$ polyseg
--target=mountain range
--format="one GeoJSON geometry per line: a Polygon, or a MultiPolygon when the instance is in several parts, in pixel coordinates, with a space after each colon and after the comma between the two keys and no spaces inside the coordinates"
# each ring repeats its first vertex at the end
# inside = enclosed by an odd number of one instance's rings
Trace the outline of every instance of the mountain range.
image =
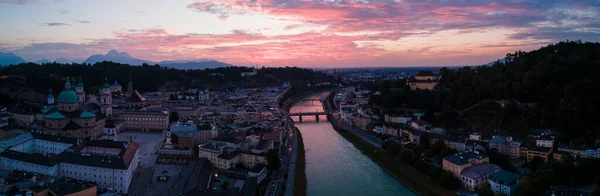
{"type": "Polygon", "coordinates": [[[0,66],[4,66],[13,64],[17,64],[27,62],[22,58],[12,53],[4,53],[0,52],[0,66]]]}
{"type": "MultiPolygon", "coordinates": [[[[185,60],[178,60],[155,62],[135,58],[125,52],[119,52],[115,50],[111,50],[106,55],[98,54],[92,55],[86,59],[71,59],[59,58],[53,61],[47,59],[43,59],[33,62],[39,64],[55,62],[60,63],[81,63],[92,64],[105,61],[110,61],[123,64],[136,65],[148,64],[151,65],[158,64],[162,66],[178,69],[205,69],[223,67],[233,66],[233,65],[209,59],[185,60]]],[[[23,63],[27,62],[22,58],[12,53],[0,53],[0,66],[23,63]]]]}

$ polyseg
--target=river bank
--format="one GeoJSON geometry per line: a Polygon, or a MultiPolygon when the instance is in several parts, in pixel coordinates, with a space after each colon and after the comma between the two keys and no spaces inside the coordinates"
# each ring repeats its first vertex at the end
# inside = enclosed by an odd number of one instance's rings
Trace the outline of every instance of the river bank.
{"type": "MultiPolygon", "coordinates": [[[[328,118],[332,125],[335,131],[351,143],[364,154],[394,177],[394,178],[408,187],[417,194],[426,195],[455,195],[455,194],[440,187],[432,181],[426,176],[405,163],[390,155],[374,144],[369,142],[352,132],[345,130],[333,116],[329,116],[328,118]]],[[[330,110],[331,96],[329,96],[325,102],[328,107],[324,107],[325,110],[330,110]]]]}
{"type": "Polygon", "coordinates": [[[297,151],[296,156],[295,168],[294,191],[294,196],[306,196],[307,194],[307,186],[306,167],[305,150],[303,141],[302,136],[300,132],[296,127],[294,127],[297,141],[297,145],[296,147],[297,151]]]}

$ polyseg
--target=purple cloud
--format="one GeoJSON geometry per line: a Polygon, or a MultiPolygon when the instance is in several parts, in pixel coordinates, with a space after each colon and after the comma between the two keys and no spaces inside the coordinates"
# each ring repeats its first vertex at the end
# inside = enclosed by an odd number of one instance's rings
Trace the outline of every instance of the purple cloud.
{"type": "Polygon", "coordinates": [[[53,27],[65,26],[69,26],[71,24],[66,23],[62,23],[55,22],[51,23],[43,23],[39,24],[42,26],[53,27]]]}

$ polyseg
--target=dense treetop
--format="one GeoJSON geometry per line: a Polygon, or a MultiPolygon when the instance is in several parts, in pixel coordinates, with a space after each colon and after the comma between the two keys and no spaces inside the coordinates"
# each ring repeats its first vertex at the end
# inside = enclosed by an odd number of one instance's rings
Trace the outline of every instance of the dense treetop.
{"type": "MultiPolygon", "coordinates": [[[[573,136],[593,130],[597,130],[600,122],[594,119],[596,109],[600,106],[600,43],[571,42],[552,44],[530,52],[517,51],[506,55],[504,63],[498,62],[492,65],[454,69],[444,68],[440,69],[440,81],[439,90],[433,91],[410,91],[405,81],[398,81],[388,82],[378,85],[375,89],[382,92],[382,96],[375,96],[370,102],[374,104],[386,108],[415,108],[428,111],[431,120],[434,112],[442,112],[441,116],[462,118],[466,123],[475,127],[484,127],[490,129],[498,129],[523,134],[523,130],[535,128],[545,128],[556,129],[562,132],[567,136],[573,136]],[[500,100],[515,100],[519,102],[506,102],[502,108],[500,100]]],[[[456,119],[435,119],[439,124],[450,123],[456,119]]]]}

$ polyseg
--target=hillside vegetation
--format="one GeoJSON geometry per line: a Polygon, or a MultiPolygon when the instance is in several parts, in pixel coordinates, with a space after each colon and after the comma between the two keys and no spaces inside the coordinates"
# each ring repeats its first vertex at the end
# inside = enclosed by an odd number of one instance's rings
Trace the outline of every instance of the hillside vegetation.
{"type": "Polygon", "coordinates": [[[458,69],[441,68],[440,73],[440,81],[439,90],[433,91],[410,91],[405,81],[387,82],[376,87],[383,94],[372,98],[371,103],[386,108],[416,108],[427,111],[428,119],[433,120],[436,124],[452,128],[467,124],[470,128],[491,130],[496,129],[510,132],[519,135],[525,135],[529,129],[554,129],[562,133],[563,138],[585,135],[593,135],[600,125],[600,121],[595,119],[596,111],[600,106],[600,44],[576,42],[571,41],[549,45],[533,51],[527,52],[518,51],[507,54],[503,63],[498,62],[490,66],[466,67],[458,69]],[[439,112],[442,114],[434,118],[434,112],[439,112]],[[513,100],[502,105],[502,100],[513,100]],[[464,109],[480,104],[465,111],[464,109]]]}

